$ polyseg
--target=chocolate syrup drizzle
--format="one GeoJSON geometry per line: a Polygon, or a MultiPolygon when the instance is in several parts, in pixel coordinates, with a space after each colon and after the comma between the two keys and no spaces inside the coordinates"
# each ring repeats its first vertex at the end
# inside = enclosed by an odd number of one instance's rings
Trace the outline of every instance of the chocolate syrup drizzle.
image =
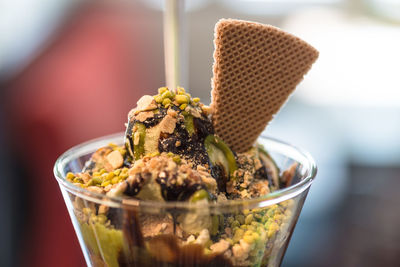
{"type": "Polygon", "coordinates": [[[167,266],[175,267],[229,267],[233,266],[230,260],[223,256],[221,253],[205,254],[203,246],[198,244],[189,244],[181,246],[178,237],[172,234],[159,235],[151,238],[146,241],[146,245],[142,234],[138,218],[138,212],[126,209],[124,212],[123,234],[125,243],[127,250],[121,251],[118,261],[120,267],[131,267],[135,266],[146,267],[167,266]]]}

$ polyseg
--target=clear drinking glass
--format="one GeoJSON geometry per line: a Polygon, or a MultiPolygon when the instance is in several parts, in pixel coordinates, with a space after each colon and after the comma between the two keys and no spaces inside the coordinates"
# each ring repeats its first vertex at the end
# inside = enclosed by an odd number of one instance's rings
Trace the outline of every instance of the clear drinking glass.
{"type": "Polygon", "coordinates": [[[248,200],[229,200],[225,202],[213,203],[165,202],[143,201],[120,197],[110,197],[83,189],[68,182],[65,178],[67,172],[79,172],[95,150],[112,142],[118,144],[123,144],[123,133],[87,142],[72,148],[63,154],[57,161],[54,168],[55,176],[59,184],[86,261],[88,266],[153,266],[279,266],[282,260],[309,189],[316,174],[316,164],[309,154],[293,146],[269,137],[260,137],[258,141],[269,152],[282,172],[297,163],[295,174],[292,185],[259,198],[248,200]]]}

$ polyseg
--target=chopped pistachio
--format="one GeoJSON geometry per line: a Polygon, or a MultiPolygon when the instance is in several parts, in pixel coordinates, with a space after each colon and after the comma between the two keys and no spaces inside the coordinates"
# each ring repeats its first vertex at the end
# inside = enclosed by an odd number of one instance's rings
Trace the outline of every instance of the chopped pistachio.
{"type": "Polygon", "coordinates": [[[161,95],[155,95],[157,96],[153,96],[153,97],[157,103],[161,103],[163,100],[163,99],[161,95]]]}
{"type": "Polygon", "coordinates": [[[172,98],[173,97],[173,93],[172,95],[171,91],[164,91],[166,92],[162,93],[162,95],[161,95],[163,99],[168,98],[172,98]]]}
{"type": "Polygon", "coordinates": [[[108,180],[101,183],[102,188],[103,187],[106,187],[107,186],[112,183],[108,180]]]}
{"type": "Polygon", "coordinates": [[[105,215],[101,214],[96,217],[98,218],[96,218],[99,223],[103,224],[107,221],[107,217],[105,215]]]}
{"type": "Polygon", "coordinates": [[[254,237],[251,235],[244,235],[243,239],[246,243],[250,244],[254,243],[254,237]]]}
{"type": "Polygon", "coordinates": [[[194,125],[193,116],[189,115],[184,115],[184,125],[190,136],[191,136],[194,134],[195,128],[194,130],[194,125]]]}
{"type": "Polygon", "coordinates": [[[77,177],[73,179],[73,183],[83,183],[83,180],[81,178],[77,177]]]}
{"type": "Polygon", "coordinates": [[[146,132],[146,128],[144,124],[140,123],[136,123],[135,125],[137,126],[137,131],[138,131],[140,135],[139,142],[136,146],[134,143],[134,154],[135,160],[138,160],[144,153],[144,144],[146,132]]]}
{"type": "Polygon", "coordinates": [[[279,229],[279,225],[276,223],[274,222],[270,224],[268,229],[267,230],[267,234],[268,238],[269,238],[275,234],[279,229]]]}
{"type": "Polygon", "coordinates": [[[171,103],[171,99],[167,98],[165,98],[162,102],[163,105],[166,106],[170,104],[171,103]]]}
{"type": "Polygon", "coordinates": [[[86,207],[82,209],[83,213],[86,215],[90,215],[92,212],[93,211],[89,208],[86,207]]]}
{"type": "Polygon", "coordinates": [[[203,189],[196,191],[192,196],[191,195],[190,202],[196,202],[200,200],[206,199],[209,200],[210,198],[210,197],[207,191],[203,189]]]}
{"type": "Polygon", "coordinates": [[[204,254],[207,255],[211,254],[213,252],[208,248],[204,248],[204,254]]]}
{"type": "Polygon", "coordinates": [[[252,235],[253,231],[251,230],[247,230],[249,231],[245,231],[244,235],[252,235]]]}
{"type": "Polygon", "coordinates": [[[217,215],[213,215],[211,219],[212,222],[210,232],[211,235],[216,235],[218,233],[219,225],[219,219],[217,215]]]}
{"type": "Polygon", "coordinates": [[[160,153],[161,152],[157,151],[152,153],[148,156],[150,157],[154,157],[160,155],[160,153]]]}
{"type": "Polygon", "coordinates": [[[240,222],[238,220],[234,220],[231,224],[231,228],[239,227],[240,226],[240,222]]]}
{"type": "Polygon", "coordinates": [[[237,215],[235,217],[237,221],[239,221],[240,224],[244,224],[245,222],[245,217],[241,214],[237,215]]]}
{"type": "Polygon", "coordinates": [[[253,220],[253,214],[250,214],[246,216],[245,221],[246,224],[251,224],[251,223],[253,220]]]}
{"type": "Polygon", "coordinates": [[[241,229],[237,229],[235,232],[234,236],[233,237],[233,242],[235,243],[239,242],[240,238],[241,240],[244,234],[244,231],[241,229]]]}
{"type": "Polygon", "coordinates": [[[161,87],[158,89],[158,93],[161,94],[169,90],[168,89],[167,87],[161,87]]]}
{"type": "Polygon", "coordinates": [[[255,213],[254,216],[257,220],[261,220],[262,219],[262,215],[259,213],[255,213]]]}
{"type": "Polygon", "coordinates": [[[181,161],[181,159],[179,155],[177,155],[172,158],[174,162],[179,164],[181,161]]]}
{"type": "Polygon", "coordinates": [[[274,215],[275,211],[275,210],[271,208],[267,211],[266,215],[269,217],[272,217],[274,215]]]}
{"type": "Polygon", "coordinates": [[[118,146],[114,143],[111,142],[107,145],[113,148],[114,151],[118,146]]]}
{"type": "Polygon", "coordinates": [[[255,241],[256,239],[256,241],[260,239],[260,236],[257,232],[253,232],[252,235],[254,239],[255,241]]]}
{"type": "Polygon", "coordinates": [[[98,177],[93,177],[92,179],[93,185],[97,185],[102,183],[102,179],[98,177]]]}
{"type": "Polygon", "coordinates": [[[276,222],[277,221],[282,220],[283,216],[282,214],[275,214],[273,218],[276,222]]]}
{"type": "Polygon", "coordinates": [[[178,94],[182,94],[186,93],[184,88],[181,87],[177,87],[177,92],[178,94]]]}
{"type": "Polygon", "coordinates": [[[251,224],[252,226],[256,226],[256,227],[260,225],[260,223],[255,221],[252,221],[251,224]]]}
{"type": "Polygon", "coordinates": [[[256,231],[256,227],[255,227],[252,225],[246,225],[246,229],[252,231],[256,231]]]}
{"type": "Polygon", "coordinates": [[[210,248],[211,244],[212,246],[213,244],[212,240],[208,240],[204,245],[204,247],[209,248],[210,248]]]}
{"type": "Polygon", "coordinates": [[[178,104],[187,104],[189,101],[189,97],[185,95],[176,95],[175,100],[178,104]]]}

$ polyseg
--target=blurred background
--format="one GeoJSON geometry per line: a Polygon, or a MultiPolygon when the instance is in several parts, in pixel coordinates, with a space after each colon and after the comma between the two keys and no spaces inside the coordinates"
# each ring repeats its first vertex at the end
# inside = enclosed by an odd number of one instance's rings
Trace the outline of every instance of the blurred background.
{"type": "MultiPolygon", "coordinates": [[[[400,119],[400,0],[187,0],[185,4],[185,44],[182,48],[184,74],[183,86],[209,104],[214,25],[221,17],[251,20],[275,25],[299,36],[320,50],[320,58],[283,109],[266,129],[265,133],[307,149],[317,161],[319,172],[305,205],[282,266],[400,266],[400,119]]],[[[86,140],[124,130],[127,113],[144,93],[152,94],[165,83],[163,49],[163,0],[84,1],[80,0],[21,0],[0,1],[0,266],[86,266],[52,171],[55,160],[66,149],[86,140]]]]}

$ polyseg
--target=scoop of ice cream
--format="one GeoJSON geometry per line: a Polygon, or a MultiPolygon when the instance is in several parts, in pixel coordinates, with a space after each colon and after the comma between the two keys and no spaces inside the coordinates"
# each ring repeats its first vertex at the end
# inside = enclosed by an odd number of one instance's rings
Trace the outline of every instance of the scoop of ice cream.
{"type": "Polygon", "coordinates": [[[127,128],[125,135],[125,145],[127,150],[133,161],[142,159],[147,156],[156,156],[163,152],[172,153],[175,157],[186,161],[189,167],[195,169],[200,166],[205,171],[209,172],[213,178],[217,181],[219,190],[225,192],[225,185],[230,176],[237,169],[234,153],[224,143],[221,139],[214,135],[214,130],[210,118],[210,109],[200,102],[199,98],[192,98],[190,94],[186,93],[184,89],[179,87],[175,90],[170,90],[165,87],[161,87],[157,95],[153,96],[145,95],[137,102],[137,107],[129,112],[127,128]]]}
{"type": "Polygon", "coordinates": [[[208,164],[209,160],[205,149],[204,142],[205,138],[214,132],[211,122],[208,117],[209,113],[209,108],[199,102],[199,98],[193,98],[182,88],[177,88],[177,90],[170,90],[165,87],[159,88],[159,94],[154,96],[144,95],[137,103],[137,107],[130,111],[128,117],[128,123],[126,133],[126,147],[131,156],[136,161],[144,156],[155,155],[164,152],[170,152],[188,160],[195,166],[208,164]]]}

